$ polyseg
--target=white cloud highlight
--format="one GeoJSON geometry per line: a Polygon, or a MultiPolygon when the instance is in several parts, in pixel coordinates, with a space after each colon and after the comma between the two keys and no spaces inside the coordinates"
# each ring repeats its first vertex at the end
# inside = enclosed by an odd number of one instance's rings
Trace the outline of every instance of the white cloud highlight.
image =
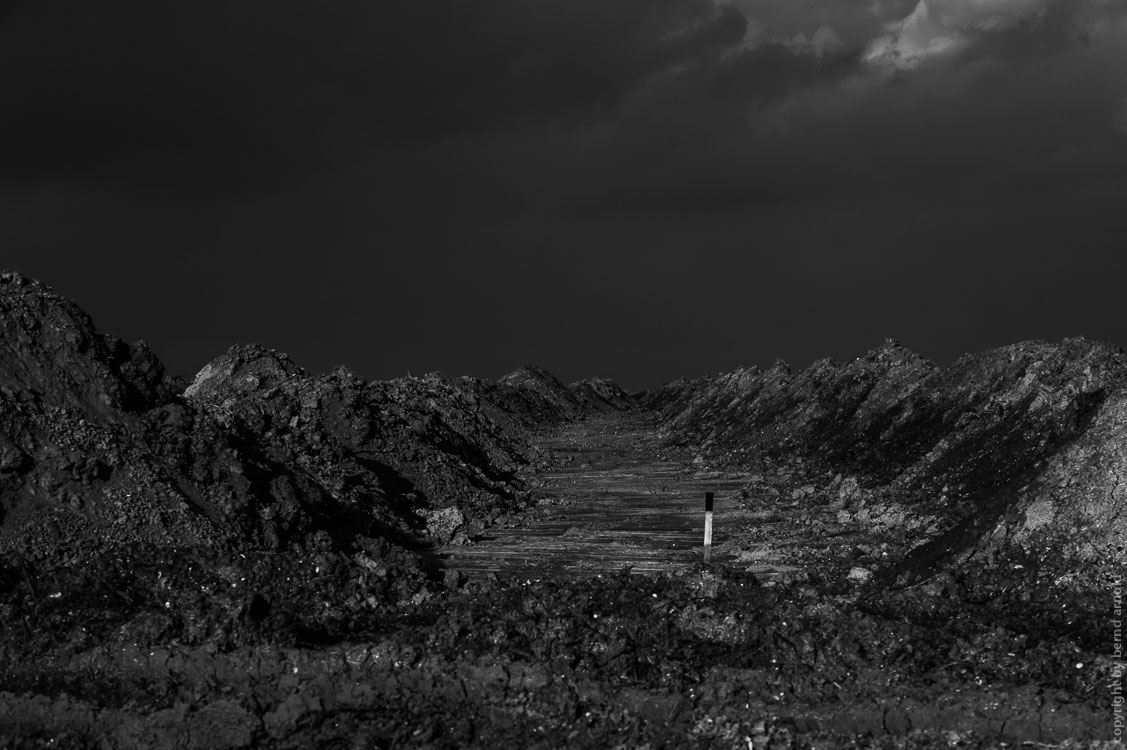
{"type": "Polygon", "coordinates": [[[892,34],[877,38],[870,43],[864,59],[872,65],[897,69],[912,69],[929,59],[952,54],[966,48],[978,33],[1006,30],[1043,14],[1050,0],[920,0],[911,13],[892,28],[892,34]]]}

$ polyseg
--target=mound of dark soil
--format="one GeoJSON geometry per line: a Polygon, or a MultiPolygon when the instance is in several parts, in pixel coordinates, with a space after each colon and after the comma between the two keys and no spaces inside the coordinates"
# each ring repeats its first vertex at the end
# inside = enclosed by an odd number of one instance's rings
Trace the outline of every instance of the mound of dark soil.
{"type": "Polygon", "coordinates": [[[0,547],[31,558],[56,557],[67,547],[177,543],[232,551],[279,550],[324,531],[343,549],[358,536],[408,543],[436,537],[444,542],[463,527],[479,527],[521,507],[527,499],[518,471],[529,462],[528,430],[583,415],[585,406],[547,372],[527,367],[497,383],[436,375],[370,384],[342,367],[329,375],[310,375],[284,355],[255,346],[238,346],[204,367],[187,388],[165,377],[160,363],[143,343],[130,345],[98,333],[85,313],[47,288],[13,273],[0,279],[0,385],[0,490],[0,547]]]}
{"type": "Polygon", "coordinates": [[[46,287],[10,273],[0,285],[0,323],[5,329],[0,351],[0,454],[4,455],[0,486],[0,549],[32,558],[80,558],[112,546],[126,547],[146,542],[220,547],[261,542],[267,531],[258,510],[274,506],[287,523],[275,533],[298,532],[306,522],[305,506],[320,501],[315,487],[302,487],[299,478],[287,476],[205,414],[186,405],[175,395],[179,384],[165,378],[160,363],[142,343],[131,346],[97,332],[88,316],[46,287]]]}
{"type": "Polygon", "coordinates": [[[537,366],[526,364],[501,378],[492,399],[504,406],[508,412],[517,414],[536,424],[544,424],[581,415],[582,406],[575,394],[551,373],[537,366]]]}
{"type": "Polygon", "coordinates": [[[604,378],[592,378],[580,381],[567,386],[586,412],[610,412],[628,410],[635,408],[640,404],[636,396],[623,390],[615,381],[604,378]]]}
{"type": "Polygon", "coordinates": [[[765,459],[796,463],[810,477],[838,496],[843,513],[867,522],[916,529],[926,543],[896,573],[912,580],[945,564],[977,554],[993,554],[1019,543],[1067,566],[1078,560],[1110,570],[1127,563],[1122,540],[1127,536],[1127,515],[1118,478],[1124,468],[1120,452],[1127,360],[1119,349],[1077,338],[1058,343],[1028,342],[962,358],[948,367],[937,367],[892,342],[846,365],[824,359],[795,375],[781,362],[766,372],[752,369],[690,382],[674,383],[648,396],[649,403],[668,415],[668,442],[698,445],[710,462],[731,466],[753,465],[765,459]]]}
{"type": "MultiPolygon", "coordinates": [[[[438,375],[369,384],[343,367],[328,375],[310,375],[282,354],[254,346],[239,346],[204,367],[184,393],[187,400],[204,408],[231,431],[259,447],[275,463],[310,476],[343,507],[350,510],[343,522],[351,529],[364,524],[380,529],[380,534],[410,535],[425,531],[445,542],[473,519],[480,525],[521,507],[525,497],[518,470],[527,463],[525,438],[517,417],[504,411],[506,403],[487,403],[487,395],[501,389],[488,389],[475,380],[451,380],[438,375]]],[[[510,402],[518,399],[520,388],[510,388],[510,402]]]]}

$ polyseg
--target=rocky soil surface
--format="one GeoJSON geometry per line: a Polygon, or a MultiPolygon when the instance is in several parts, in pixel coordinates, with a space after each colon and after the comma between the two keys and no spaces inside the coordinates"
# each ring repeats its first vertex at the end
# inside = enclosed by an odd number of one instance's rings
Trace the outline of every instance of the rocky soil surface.
{"type": "Polygon", "coordinates": [[[238,345],[205,366],[190,383],[168,377],[152,351],[100,333],[78,306],[19,274],[1,274],[0,293],[0,748],[714,747],[718,748],[1096,746],[1113,739],[1112,689],[1124,679],[1112,652],[1112,587],[1124,572],[1127,361],[1117,349],[1080,340],[1016,345],[938,367],[891,343],[851,363],[819,362],[804,372],[747,370],[634,395],[601,378],[568,385],[529,365],[496,382],[438,375],[370,383],[343,368],[324,376],[308,373],[282,353],[238,345]],[[701,494],[717,493],[716,545],[711,565],[700,564],[701,494]]]}

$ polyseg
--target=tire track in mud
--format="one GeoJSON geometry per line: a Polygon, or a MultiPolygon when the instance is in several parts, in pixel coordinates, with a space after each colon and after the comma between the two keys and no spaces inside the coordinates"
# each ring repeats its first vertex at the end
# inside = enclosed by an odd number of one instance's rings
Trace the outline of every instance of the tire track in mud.
{"type": "Polygon", "coordinates": [[[551,455],[551,469],[539,473],[538,506],[511,525],[491,528],[470,544],[436,549],[433,560],[445,568],[458,570],[473,578],[493,573],[505,577],[547,578],[579,577],[619,571],[626,567],[639,574],[690,570],[701,563],[703,548],[703,493],[715,492],[716,506],[712,559],[716,563],[741,563],[764,580],[801,574],[803,567],[796,558],[812,547],[822,546],[803,525],[796,523],[797,503],[788,503],[775,496],[740,492],[758,476],[748,473],[701,471],[694,467],[687,453],[662,449],[659,442],[655,416],[643,412],[591,417],[543,437],[538,446],[551,455]]]}

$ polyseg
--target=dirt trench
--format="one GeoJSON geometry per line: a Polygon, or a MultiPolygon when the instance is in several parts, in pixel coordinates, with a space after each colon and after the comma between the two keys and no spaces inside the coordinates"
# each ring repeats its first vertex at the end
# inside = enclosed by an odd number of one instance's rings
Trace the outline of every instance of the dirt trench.
{"type": "Polygon", "coordinates": [[[686,449],[669,448],[661,444],[658,417],[646,411],[594,416],[541,435],[536,447],[547,456],[547,466],[534,476],[536,508],[513,522],[490,529],[469,544],[447,545],[431,552],[431,560],[444,568],[460,571],[473,581],[489,574],[516,579],[572,578],[630,570],[635,573],[683,573],[698,568],[703,560],[705,493],[715,495],[711,564],[739,568],[765,582],[793,582],[843,563],[825,556],[827,550],[841,551],[881,544],[884,537],[860,526],[839,523],[833,509],[810,503],[815,487],[803,483],[789,466],[761,467],[755,471],[712,470],[686,449]]]}

